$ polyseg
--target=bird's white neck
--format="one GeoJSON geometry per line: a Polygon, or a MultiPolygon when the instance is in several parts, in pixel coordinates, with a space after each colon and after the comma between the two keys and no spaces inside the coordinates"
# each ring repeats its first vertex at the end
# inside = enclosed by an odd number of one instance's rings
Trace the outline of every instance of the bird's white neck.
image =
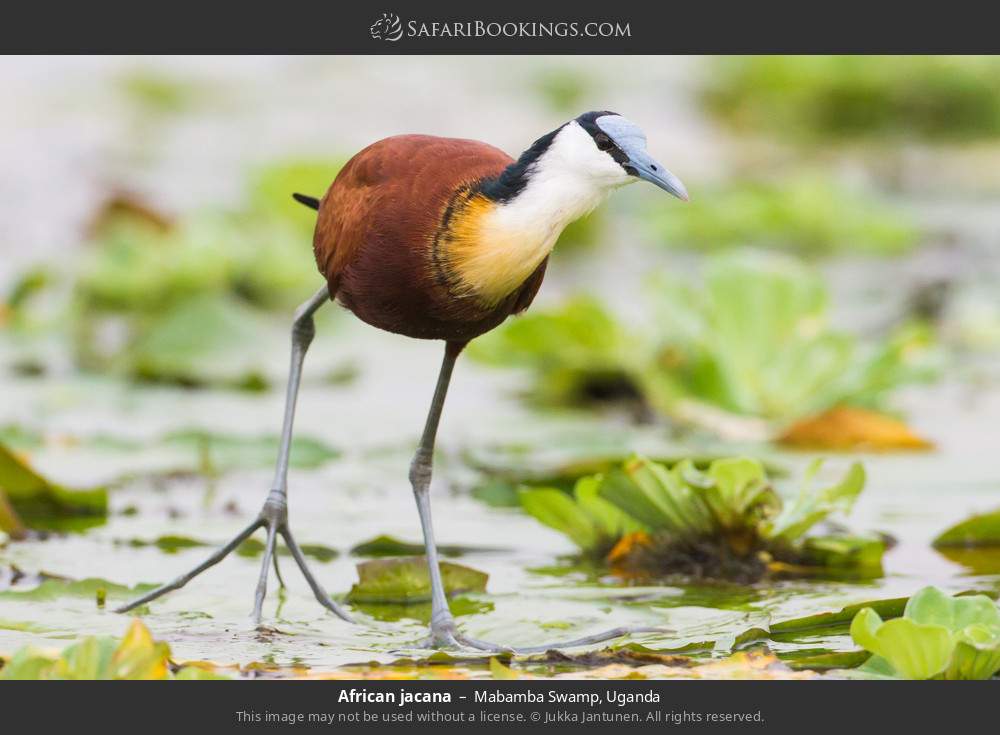
{"type": "Polygon", "coordinates": [[[564,228],[573,221],[587,214],[602,202],[613,189],[628,182],[629,178],[623,173],[608,172],[603,160],[597,159],[603,168],[588,167],[588,159],[607,156],[597,150],[589,136],[577,123],[572,122],[560,129],[544,152],[526,168],[516,194],[495,203],[480,217],[477,247],[466,253],[459,267],[462,282],[472,291],[489,301],[500,301],[521,285],[551,252],[564,228]]]}

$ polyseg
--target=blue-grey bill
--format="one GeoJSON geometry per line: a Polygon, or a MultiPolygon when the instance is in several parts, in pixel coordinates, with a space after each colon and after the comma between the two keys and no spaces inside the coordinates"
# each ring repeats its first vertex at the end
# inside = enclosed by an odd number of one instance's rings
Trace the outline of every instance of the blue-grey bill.
{"type": "Polygon", "coordinates": [[[631,160],[627,165],[635,171],[635,175],[639,178],[653,184],[684,201],[689,201],[689,196],[685,186],[675,175],[657,163],[631,160]]]}

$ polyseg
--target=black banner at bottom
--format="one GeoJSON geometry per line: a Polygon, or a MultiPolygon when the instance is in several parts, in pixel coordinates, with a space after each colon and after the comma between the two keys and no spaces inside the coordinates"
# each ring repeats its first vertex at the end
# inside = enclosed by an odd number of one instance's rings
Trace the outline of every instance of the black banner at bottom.
{"type": "Polygon", "coordinates": [[[616,728],[705,730],[746,728],[800,734],[805,726],[875,729],[952,727],[966,722],[991,721],[995,715],[994,682],[915,682],[799,681],[771,682],[697,681],[485,681],[346,681],[174,682],[12,682],[0,684],[0,701],[5,726],[18,733],[18,725],[49,733],[56,727],[100,726],[102,732],[134,732],[148,726],[213,733],[331,729],[382,732],[425,726],[443,730],[474,727],[478,730],[502,731],[520,727],[594,729],[616,728]]]}

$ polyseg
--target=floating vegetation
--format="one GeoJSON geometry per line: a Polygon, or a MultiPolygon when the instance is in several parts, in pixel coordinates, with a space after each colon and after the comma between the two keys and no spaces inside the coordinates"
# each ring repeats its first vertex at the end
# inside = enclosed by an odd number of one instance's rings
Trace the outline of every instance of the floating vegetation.
{"type": "MultiPolygon", "coordinates": [[[[94,371],[123,374],[133,378],[192,386],[219,386],[252,389],[266,388],[275,370],[273,356],[287,348],[291,311],[317,289],[318,275],[309,250],[316,215],[291,199],[291,192],[307,190],[322,195],[340,168],[339,161],[280,161],[250,175],[247,206],[231,211],[199,211],[180,217],[167,216],[128,193],[111,192],[87,229],[88,247],[68,271],[35,268],[15,280],[0,315],[24,345],[28,365],[37,372],[46,369],[38,351],[57,342],[78,366],[94,371]]],[[[347,373],[338,366],[338,377],[347,373]]]]}
{"type": "Polygon", "coordinates": [[[26,527],[64,530],[79,529],[103,522],[108,513],[107,494],[105,488],[83,489],[71,489],[51,482],[35,471],[23,460],[0,443],[0,530],[15,538],[23,538],[27,533],[26,527]]]}
{"type": "MultiPolygon", "coordinates": [[[[349,550],[352,555],[364,557],[385,557],[418,556],[424,553],[425,549],[423,542],[407,542],[388,535],[380,535],[367,541],[357,544],[349,550]]],[[[448,556],[460,556],[464,554],[498,550],[494,548],[460,545],[437,544],[437,549],[440,554],[448,556]]]]}
{"type": "MultiPolygon", "coordinates": [[[[271,466],[278,454],[280,436],[276,434],[246,435],[190,429],[169,432],[156,443],[166,447],[194,451],[201,460],[203,474],[213,474],[229,470],[271,466]]],[[[324,442],[307,436],[297,435],[293,437],[289,459],[290,466],[299,469],[313,469],[340,457],[342,453],[324,442]]]]}
{"type": "Polygon", "coordinates": [[[964,567],[974,574],[1000,574],[1000,510],[975,515],[950,527],[937,536],[933,541],[934,548],[947,559],[964,567]]]}
{"type": "Polygon", "coordinates": [[[995,547],[1000,548],[1000,510],[975,515],[950,527],[937,536],[933,542],[934,547],[940,549],[955,547],[967,548],[988,547],[995,547]]]}
{"type": "MultiPolygon", "coordinates": [[[[892,391],[904,384],[934,377],[936,356],[929,331],[918,325],[906,327],[877,344],[863,344],[854,335],[833,329],[828,323],[828,293],[817,273],[794,259],[772,253],[741,251],[713,257],[707,262],[701,284],[663,276],[655,280],[651,298],[656,325],[641,331],[623,324],[593,299],[570,300],[558,311],[527,314],[473,343],[469,353],[487,363],[530,368],[535,378],[531,397],[545,405],[592,405],[610,402],[640,403],[652,412],[732,438],[777,439],[793,424],[843,405],[881,410],[892,391]]],[[[877,422],[853,421],[849,439],[826,432],[813,431],[810,438],[842,447],[874,445],[884,449],[915,444],[911,433],[894,435],[877,422]]]]}
{"type": "Polygon", "coordinates": [[[704,473],[687,460],[670,467],[636,456],[610,472],[579,479],[571,495],[555,488],[527,488],[520,493],[523,508],[539,521],[567,535],[589,558],[602,559],[612,570],[625,575],[653,576],[682,575],[689,577],[755,581],[769,574],[819,574],[836,570],[871,576],[880,576],[884,544],[880,539],[843,536],[811,536],[806,534],[833,513],[847,514],[865,483],[863,467],[855,463],[838,483],[817,490],[812,484],[821,467],[821,460],[810,465],[798,496],[788,503],[778,495],[760,462],[746,458],[716,459],[704,473]]]}
{"type": "Polygon", "coordinates": [[[781,139],[796,138],[804,142],[873,138],[892,143],[908,139],[935,141],[959,141],[1000,135],[1000,63],[995,57],[955,56],[840,56],[765,56],[717,58],[704,78],[701,99],[707,111],[737,130],[764,133],[781,139]]]}
{"type": "Polygon", "coordinates": [[[934,587],[926,587],[915,594],[906,604],[902,617],[886,621],[872,608],[862,609],[853,620],[850,631],[854,641],[872,654],[871,658],[857,670],[859,674],[886,678],[972,680],[990,679],[1000,668],[1000,612],[993,600],[984,595],[952,597],[934,587]]]}
{"type": "Polygon", "coordinates": [[[170,649],[167,643],[154,640],[150,632],[139,619],[135,619],[121,640],[109,637],[87,637],[56,655],[28,646],[15,653],[0,669],[0,680],[160,680],[223,679],[228,678],[202,666],[174,666],[170,660],[170,649]]]}
{"type": "MultiPolygon", "coordinates": [[[[414,556],[366,561],[357,565],[359,581],[353,585],[347,596],[348,601],[355,603],[408,605],[429,602],[431,598],[430,578],[426,557],[414,556]]],[[[487,574],[463,565],[441,561],[440,568],[446,593],[450,596],[471,592],[484,592],[488,578],[487,574]]]]}
{"type": "Polygon", "coordinates": [[[69,597],[98,600],[114,599],[124,601],[134,596],[154,589],[153,585],[137,585],[133,587],[118,584],[102,578],[89,578],[76,580],[48,575],[41,575],[38,584],[28,589],[16,589],[0,590],[0,598],[5,599],[44,602],[69,597]]]}
{"type": "Polygon", "coordinates": [[[904,252],[918,243],[919,231],[912,218],[897,208],[880,202],[870,194],[853,193],[836,186],[828,180],[815,177],[800,176],[778,181],[744,181],[704,191],[685,207],[667,210],[659,206],[649,212],[649,220],[659,240],[670,246],[708,251],[737,246],[763,246],[810,255],[827,255],[839,252],[849,252],[888,255],[904,252]]]}

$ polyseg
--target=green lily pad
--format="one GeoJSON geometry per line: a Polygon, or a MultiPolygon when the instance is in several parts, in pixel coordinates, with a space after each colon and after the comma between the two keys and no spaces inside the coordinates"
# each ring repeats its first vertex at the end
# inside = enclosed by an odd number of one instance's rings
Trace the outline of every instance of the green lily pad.
{"type": "MultiPolygon", "coordinates": [[[[431,598],[430,576],[425,557],[402,557],[367,561],[356,565],[360,581],[353,585],[347,596],[348,601],[355,603],[412,604],[426,602],[431,598]]],[[[462,565],[441,561],[440,567],[446,593],[450,596],[468,592],[484,593],[489,574],[462,565]]]]}
{"type": "MultiPolygon", "coordinates": [[[[319,544],[307,544],[299,544],[301,550],[304,555],[324,563],[331,561],[339,556],[339,551],[330,547],[319,544]]],[[[236,553],[245,557],[256,557],[263,553],[265,546],[264,542],[256,538],[249,538],[240,544],[236,549],[236,553]]],[[[284,545],[278,544],[276,548],[276,553],[281,556],[290,556],[290,552],[284,545]]]]}
{"type": "Polygon", "coordinates": [[[866,607],[875,610],[882,618],[887,619],[902,616],[908,598],[902,597],[862,602],[846,606],[837,611],[821,613],[772,623],[769,627],[772,635],[786,635],[811,634],[820,631],[842,630],[846,632],[857,613],[866,607]]]}
{"type": "MultiPolygon", "coordinates": [[[[377,603],[355,602],[356,607],[364,614],[383,622],[395,622],[403,620],[414,620],[425,625],[430,623],[432,612],[432,606],[430,602],[412,603],[377,603]]],[[[455,618],[469,615],[490,613],[496,608],[490,600],[474,599],[460,595],[449,600],[449,609],[455,618]]]]}
{"type": "Polygon", "coordinates": [[[101,578],[88,578],[77,580],[49,577],[31,589],[10,589],[0,591],[0,599],[21,600],[40,602],[48,602],[64,597],[90,598],[95,599],[102,594],[108,598],[128,599],[154,589],[156,585],[146,584],[138,584],[133,587],[124,586],[101,578]]]}
{"type": "Polygon", "coordinates": [[[273,333],[273,325],[259,312],[232,297],[213,295],[205,295],[183,301],[155,317],[129,351],[128,360],[129,371],[135,376],[145,380],[195,386],[214,384],[253,390],[268,388],[266,357],[260,350],[261,335],[273,333]]]}
{"type": "MultiPolygon", "coordinates": [[[[356,556],[369,557],[393,557],[422,555],[425,550],[424,543],[406,542],[389,535],[380,535],[372,539],[357,544],[350,549],[350,553],[356,556]]],[[[498,551],[496,547],[479,547],[463,545],[457,545],[437,544],[438,553],[449,556],[459,556],[470,553],[493,551],[498,551]]]]}
{"type": "Polygon", "coordinates": [[[814,651],[801,651],[790,653],[779,653],[778,657],[793,670],[803,670],[824,671],[840,669],[853,669],[865,663],[872,655],[867,651],[827,651],[818,653],[814,651]]]}
{"type": "MultiPolygon", "coordinates": [[[[275,462],[280,446],[280,436],[276,434],[249,436],[193,430],[184,430],[169,434],[162,439],[166,446],[197,450],[203,458],[203,463],[216,472],[232,469],[270,466],[275,462]]],[[[290,466],[300,469],[313,469],[340,456],[340,452],[321,441],[307,437],[294,437],[289,458],[290,466]]]]}
{"type": "Polygon", "coordinates": [[[965,547],[987,547],[1000,546],[1000,510],[987,513],[975,515],[947,529],[934,539],[933,544],[934,548],[965,547]]]}
{"type": "Polygon", "coordinates": [[[148,541],[141,539],[131,539],[124,543],[133,548],[140,548],[155,547],[168,554],[173,554],[184,549],[204,547],[210,545],[202,541],[183,536],[175,535],[164,535],[148,541]]]}

